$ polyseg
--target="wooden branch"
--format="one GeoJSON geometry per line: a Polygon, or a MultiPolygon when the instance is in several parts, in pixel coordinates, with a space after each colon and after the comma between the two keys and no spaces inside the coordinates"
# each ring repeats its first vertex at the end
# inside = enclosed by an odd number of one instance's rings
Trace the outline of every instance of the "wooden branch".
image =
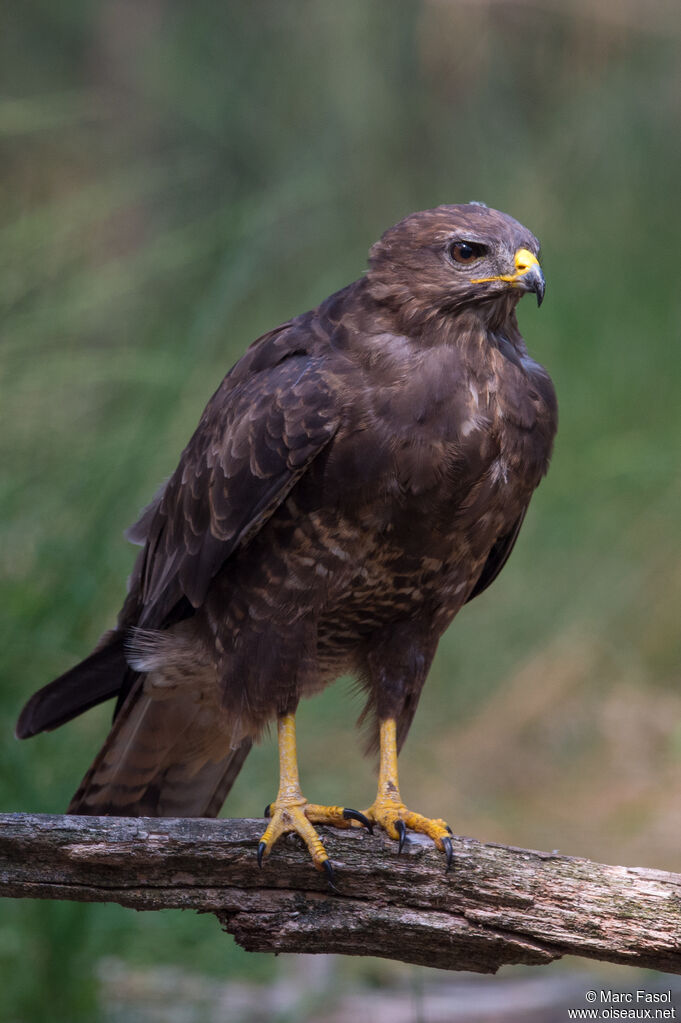
{"type": "Polygon", "coordinates": [[[0,896],[118,903],[136,909],[187,908],[216,914],[222,925],[247,950],[277,952],[327,952],[378,956],[442,968],[493,972],[504,963],[543,964],[569,954],[681,973],[681,875],[646,869],[602,865],[587,860],[455,838],[453,870],[445,875],[442,857],[423,836],[410,835],[401,856],[386,835],[322,829],[326,847],[334,863],[341,895],[332,894],[295,837],[281,840],[261,873],[255,855],[263,821],[88,817],[0,814],[0,896]]]}

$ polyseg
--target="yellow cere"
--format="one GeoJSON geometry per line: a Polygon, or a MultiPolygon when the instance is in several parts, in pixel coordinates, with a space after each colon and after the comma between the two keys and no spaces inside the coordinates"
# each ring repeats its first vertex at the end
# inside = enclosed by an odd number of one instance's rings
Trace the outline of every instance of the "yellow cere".
{"type": "Polygon", "coordinates": [[[515,254],[514,260],[518,276],[519,276],[527,272],[533,267],[539,265],[537,257],[527,249],[521,247],[515,254]]]}
{"type": "Polygon", "coordinates": [[[514,260],[516,272],[512,274],[501,275],[477,279],[473,280],[472,283],[482,283],[494,281],[501,281],[513,283],[536,266],[540,265],[537,257],[527,249],[521,248],[515,253],[514,260]]]}

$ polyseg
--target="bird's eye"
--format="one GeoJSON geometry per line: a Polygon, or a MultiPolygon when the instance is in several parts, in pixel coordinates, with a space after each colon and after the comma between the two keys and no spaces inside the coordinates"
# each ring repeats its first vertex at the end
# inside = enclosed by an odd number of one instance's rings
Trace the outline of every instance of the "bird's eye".
{"type": "Polygon", "coordinates": [[[486,254],[487,250],[484,245],[470,241],[455,241],[450,248],[450,254],[453,260],[460,264],[467,265],[471,264],[486,254]]]}

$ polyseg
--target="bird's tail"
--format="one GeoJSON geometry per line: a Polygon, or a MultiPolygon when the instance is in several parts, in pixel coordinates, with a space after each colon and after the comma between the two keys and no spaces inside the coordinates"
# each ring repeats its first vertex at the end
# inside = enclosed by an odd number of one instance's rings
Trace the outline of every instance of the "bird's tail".
{"type": "Polygon", "coordinates": [[[56,728],[94,706],[117,695],[120,691],[130,670],[125,657],[125,632],[113,631],[106,635],[97,648],[89,657],[35,693],[28,701],[21,712],[15,730],[16,737],[23,739],[56,728]]]}
{"type": "Polygon", "coordinates": [[[243,737],[233,749],[216,723],[215,708],[207,708],[190,693],[175,693],[172,699],[162,699],[145,693],[143,676],[131,692],[117,715],[108,737],[69,805],[68,813],[95,815],[210,817],[217,815],[251,748],[252,739],[243,737]]]}

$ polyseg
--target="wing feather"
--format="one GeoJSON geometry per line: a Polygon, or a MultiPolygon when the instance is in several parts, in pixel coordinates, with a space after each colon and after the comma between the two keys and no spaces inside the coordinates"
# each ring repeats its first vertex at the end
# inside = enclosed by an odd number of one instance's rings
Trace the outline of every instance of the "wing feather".
{"type": "Polygon", "coordinates": [[[526,514],[526,507],[517,518],[512,528],[505,534],[497,539],[490,552],[474,587],[467,599],[467,603],[486,590],[497,577],[505,565],[513,549],[526,514]]]}
{"type": "Polygon", "coordinates": [[[288,352],[281,331],[260,340],[233,369],[210,401],[195,432],[182,455],[176,471],[128,534],[136,542],[145,542],[137,564],[120,624],[159,628],[168,622],[183,599],[196,609],[204,600],[212,579],[236,549],[248,543],[269,518],[337,430],[340,419],[335,379],[320,359],[302,349],[298,330],[293,332],[288,352]],[[264,349],[269,339],[271,360],[266,360],[264,349]]]}

